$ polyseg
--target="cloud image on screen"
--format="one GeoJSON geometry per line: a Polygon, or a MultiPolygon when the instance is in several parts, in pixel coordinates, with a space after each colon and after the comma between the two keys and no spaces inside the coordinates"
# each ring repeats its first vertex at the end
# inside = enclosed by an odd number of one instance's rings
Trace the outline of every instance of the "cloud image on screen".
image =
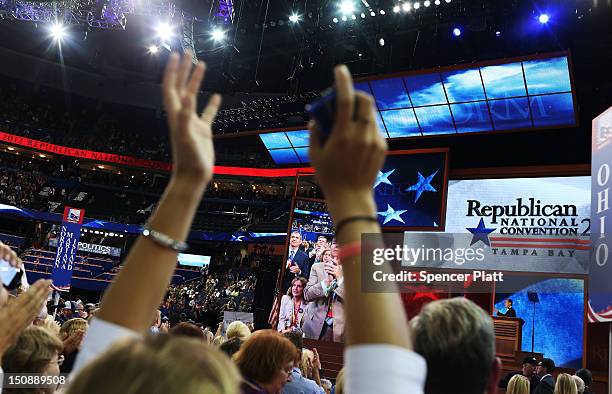
{"type": "Polygon", "coordinates": [[[485,101],[456,104],[450,104],[454,121],[457,128],[457,132],[461,133],[470,132],[478,132],[492,130],[488,107],[485,101]]]}
{"type": "Polygon", "coordinates": [[[530,97],[530,103],[534,124],[535,127],[548,126],[554,126],[575,124],[575,120],[572,93],[562,93],[560,94],[556,94],[530,97]]]}
{"type": "Polygon", "coordinates": [[[449,107],[448,105],[442,105],[440,106],[436,106],[415,108],[416,115],[420,125],[423,135],[456,133],[452,120],[449,107]]]}
{"type": "Polygon", "coordinates": [[[532,127],[531,119],[530,119],[528,102],[526,97],[520,98],[493,100],[489,101],[491,115],[495,129],[496,130],[506,130],[532,127]]]}
{"type": "Polygon", "coordinates": [[[405,89],[401,78],[394,78],[392,79],[375,80],[370,82],[377,106],[381,110],[403,108],[410,108],[411,106],[408,95],[405,89]]]}
{"type": "Polygon", "coordinates": [[[408,89],[412,103],[415,107],[420,106],[443,104],[447,103],[446,95],[438,73],[431,74],[427,74],[405,77],[404,80],[408,89]]]}
{"type": "Polygon", "coordinates": [[[284,133],[264,133],[259,135],[262,141],[266,147],[268,149],[287,148],[291,146],[291,145],[284,133]]]}
{"type": "Polygon", "coordinates": [[[522,66],[520,62],[514,63],[482,67],[481,72],[486,94],[488,99],[493,99],[513,97],[526,96],[526,92],[522,66]]]}
{"type": "Polygon", "coordinates": [[[550,93],[571,92],[571,85],[567,57],[558,57],[556,58],[528,61],[523,62],[526,82],[529,95],[533,95],[550,93]]]}
{"type": "Polygon", "coordinates": [[[485,100],[485,97],[479,70],[477,67],[476,69],[461,70],[443,73],[442,74],[443,83],[446,91],[449,103],[481,100],[485,100]]]}
{"type": "Polygon", "coordinates": [[[412,136],[417,135],[421,135],[419,127],[417,123],[415,115],[412,109],[399,109],[401,110],[382,111],[381,114],[383,118],[389,134],[390,138],[412,136]]]}

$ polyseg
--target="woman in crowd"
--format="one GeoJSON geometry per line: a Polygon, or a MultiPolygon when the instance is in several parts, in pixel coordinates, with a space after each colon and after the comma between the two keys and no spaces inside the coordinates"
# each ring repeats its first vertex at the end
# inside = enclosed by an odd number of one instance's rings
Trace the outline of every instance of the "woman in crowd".
{"type": "MultiPolygon", "coordinates": [[[[63,347],[62,343],[56,335],[45,328],[36,326],[31,326],[24,330],[13,345],[7,349],[2,358],[2,367],[5,373],[25,374],[27,373],[47,375],[59,375],[63,357],[61,353],[63,347]]],[[[14,389],[4,388],[3,393],[29,393],[42,392],[46,394],[55,392],[56,386],[54,384],[43,391],[35,390],[28,391],[23,389],[14,389]]]]}
{"type": "Polygon", "coordinates": [[[585,384],[583,380],[578,376],[576,375],[572,375],[572,379],[573,379],[576,385],[578,394],[583,394],[585,390],[585,384]]]}
{"type": "Polygon", "coordinates": [[[244,322],[237,320],[229,324],[227,328],[225,337],[228,340],[235,338],[239,338],[243,341],[249,338],[251,332],[248,326],[244,322]]]}
{"type": "Polygon", "coordinates": [[[86,320],[81,318],[74,318],[67,321],[61,326],[59,335],[61,340],[63,341],[63,346],[62,355],[64,358],[64,362],[60,368],[62,373],[69,373],[71,372],[82,342],[83,337],[88,328],[88,324],[86,320]]]}
{"type": "Polygon", "coordinates": [[[301,328],[306,303],[303,298],[304,294],[304,290],[307,282],[305,278],[301,277],[297,277],[292,280],[291,285],[287,292],[287,294],[282,296],[277,329],[280,332],[292,331],[301,328]]]}
{"type": "Polygon", "coordinates": [[[554,394],[577,394],[577,388],[576,384],[570,374],[562,373],[557,376],[555,387],[554,394]]]}
{"type": "Polygon", "coordinates": [[[293,361],[296,357],[297,349],[290,340],[273,330],[262,330],[254,332],[242,345],[239,350],[234,356],[234,360],[242,375],[241,394],[279,394],[288,380],[293,368],[293,361]]]}
{"type": "MultiPolygon", "coordinates": [[[[172,176],[164,193],[140,236],[133,245],[122,269],[104,294],[99,313],[91,323],[75,365],[73,386],[68,389],[67,394],[89,393],[108,384],[109,377],[130,387],[130,393],[189,393],[195,390],[177,390],[175,384],[213,385],[215,377],[203,368],[189,369],[177,379],[168,379],[177,371],[165,362],[196,347],[185,343],[175,345],[169,339],[169,351],[151,346],[145,336],[168,287],[176,266],[177,253],[186,249],[185,241],[203,194],[212,178],[214,161],[211,125],[220,106],[220,97],[214,94],[201,115],[196,114],[196,100],[204,74],[205,64],[199,63],[192,72],[192,56],[188,51],[180,62],[176,53],[171,56],[164,78],[163,94],[169,125],[173,156],[172,176]],[[153,368],[144,367],[144,359],[159,363],[153,368]],[[150,381],[157,382],[156,391],[149,390],[150,381]],[[141,357],[143,347],[148,356],[155,352],[157,357],[141,357]],[[114,364],[113,375],[103,373],[114,364]]],[[[426,367],[424,359],[412,351],[404,310],[397,290],[386,293],[366,293],[361,291],[361,237],[362,233],[381,234],[372,186],[385,159],[386,143],[376,125],[373,97],[361,92],[355,93],[351,77],[346,65],[335,68],[336,110],[333,131],[324,146],[315,124],[310,124],[311,133],[309,155],[316,170],[317,179],[325,195],[336,230],[346,289],[346,351],[346,393],[422,393],[426,367]]],[[[254,380],[257,385],[266,384],[274,394],[292,367],[295,347],[277,331],[264,331],[254,334],[245,342],[235,359],[246,379],[254,380]],[[253,364],[253,359],[260,360],[261,365],[253,364]]],[[[210,364],[219,357],[219,351],[202,343],[197,354],[210,364]]],[[[393,272],[387,263],[377,267],[385,273],[393,272]]],[[[265,388],[248,386],[245,390],[269,391],[265,388]]],[[[229,381],[223,392],[234,393],[229,381]]],[[[122,392],[121,387],[108,392],[122,392]]],[[[382,246],[380,239],[374,246],[382,246]]]]}
{"type": "Polygon", "coordinates": [[[507,387],[506,394],[530,394],[530,382],[525,376],[521,375],[514,375],[510,380],[507,387]]]}

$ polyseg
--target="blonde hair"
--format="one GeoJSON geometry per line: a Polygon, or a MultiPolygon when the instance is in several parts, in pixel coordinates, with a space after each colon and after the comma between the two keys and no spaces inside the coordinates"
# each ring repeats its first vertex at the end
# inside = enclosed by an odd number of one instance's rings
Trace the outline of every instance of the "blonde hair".
{"type": "Polygon", "coordinates": [[[530,394],[530,382],[525,376],[521,375],[514,375],[510,380],[507,387],[506,394],[530,394]]]}
{"type": "Polygon", "coordinates": [[[565,373],[562,373],[558,375],[555,386],[554,394],[577,394],[577,387],[575,382],[570,375],[565,373]]]}
{"type": "Polygon", "coordinates": [[[148,335],[145,339],[135,339],[119,342],[96,360],[85,367],[72,381],[64,394],[78,394],[83,393],[94,394],[111,393],[134,394],[140,393],[155,394],[165,394],[172,392],[187,394],[209,393],[214,394],[237,394],[240,375],[228,357],[213,347],[205,344],[200,340],[184,337],[172,337],[167,334],[148,335]]]}
{"type": "Polygon", "coordinates": [[[577,387],[577,390],[578,394],[583,394],[585,390],[585,383],[582,378],[576,375],[573,375],[572,378],[574,381],[577,387]]]}
{"type": "Polygon", "coordinates": [[[86,331],[88,328],[88,323],[85,319],[79,318],[70,319],[63,323],[60,329],[60,334],[66,337],[69,337],[77,332],[81,330],[86,331]]]}
{"type": "MultiPolygon", "coordinates": [[[[2,367],[5,373],[44,373],[53,358],[58,355],[62,351],[63,345],[57,335],[44,327],[36,326],[30,326],[24,330],[13,345],[8,348],[2,358],[2,367]]],[[[5,392],[10,392],[6,388],[5,392]]]]}
{"type": "Polygon", "coordinates": [[[218,335],[213,339],[212,344],[215,346],[219,346],[226,342],[226,338],[221,335],[218,335]]]}
{"type": "Polygon", "coordinates": [[[292,342],[281,334],[274,330],[267,329],[258,331],[252,334],[243,344],[238,352],[234,355],[233,359],[245,378],[249,378],[261,384],[267,383],[273,379],[277,373],[296,358],[298,350],[292,342]]]}
{"type": "Polygon", "coordinates": [[[345,368],[343,367],[339,372],[336,378],[335,393],[336,394],[344,394],[344,384],[345,368]]]}
{"type": "Polygon", "coordinates": [[[234,338],[238,338],[242,340],[246,340],[251,334],[251,332],[247,325],[241,321],[236,320],[229,324],[226,331],[226,337],[228,340],[234,338]]]}
{"type": "Polygon", "coordinates": [[[302,349],[302,353],[299,367],[302,373],[302,376],[306,378],[310,379],[312,374],[312,367],[311,360],[314,358],[314,354],[311,350],[303,348],[305,349],[302,349]]]}
{"type": "Polygon", "coordinates": [[[426,379],[425,392],[435,393],[460,392],[466,394],[474,394],[484,392],[491,378],[491,371],[495,358],[495,338],[492,319],[478,306],[474,302],[462,297],[435,301],[426,305],[419,314],[411,320],[409,324],[414,350],[425,358],[429,372],[426,379]]]}
{"type": "Polygon", "coordinates": [[[35,325],[46,328],[48,330],[54,334],[59,337],[60,331],[60,327],[59,323],[55,321],[53,316],[52,315],[48,315],[44,320],[35,324],[35,325]]]}

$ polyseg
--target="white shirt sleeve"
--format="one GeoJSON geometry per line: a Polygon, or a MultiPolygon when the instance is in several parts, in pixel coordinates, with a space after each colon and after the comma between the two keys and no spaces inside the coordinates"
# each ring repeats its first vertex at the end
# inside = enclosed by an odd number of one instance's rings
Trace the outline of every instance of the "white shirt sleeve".
{"type": "Polygon", "coordinates": [[[86,333],[72,371],[70,376],[75,376],[81,369],[108,349],[116,342],[120,340],[135,338],[141,338],[140,334],[124,327],[94,317],[86,333]]]}
{"type": "Polygon", "coordinates": [[[421,356],[412,351],[398,346],[383,344],[366,344],[347,347],[345,351],[345,361],[346,373],[345,377],[346,393],[364,393],[391,394],[400,393],[423,394],[426,375],[426,362],[421,356]]]}

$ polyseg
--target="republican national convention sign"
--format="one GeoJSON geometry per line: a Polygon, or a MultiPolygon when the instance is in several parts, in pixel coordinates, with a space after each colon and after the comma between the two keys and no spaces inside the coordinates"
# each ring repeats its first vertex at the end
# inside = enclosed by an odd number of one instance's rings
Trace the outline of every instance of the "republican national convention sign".
{"type": "Polygon", "coordinates": [[[610,249],[612,245],[612,237],[610,233],[610,221],[612,217],[610,209],[610,186],[612,182],[612,107],[593,120],[592,139],[592,183],[591,219],[593,224],[591,232],[592,249],[589,280],[589,295],[588,316],[589,322],[612,322],[612,258],[610,249]]]}
{"type": "MultiPolygon", "coordinates": [[[[449,182],[448,191],[445,234],[440,234],[440,242],[454,248],[481,247],[485,250],[485,260],[457,267],[454,263],[442,264],[441,268],[478,269],[509,271],[584,274],[588,273],[590,245],[590,176],[575,177],[514,178],[510,179],[459,180],[449,182]]],[[[405,245],[411,244],[419,237],[406,233],[405,245]]]]}
{"type": "Polygon", "coordinates": [[[57,290],[62,291],[69,291],[70,287],[77,249],[80,236],[80,231],[85,213],[82,209],[73,208],[66,206],[64,210],[64,214],[58,241],[57,250],[52,273],[52,287],[57,290]]]}

